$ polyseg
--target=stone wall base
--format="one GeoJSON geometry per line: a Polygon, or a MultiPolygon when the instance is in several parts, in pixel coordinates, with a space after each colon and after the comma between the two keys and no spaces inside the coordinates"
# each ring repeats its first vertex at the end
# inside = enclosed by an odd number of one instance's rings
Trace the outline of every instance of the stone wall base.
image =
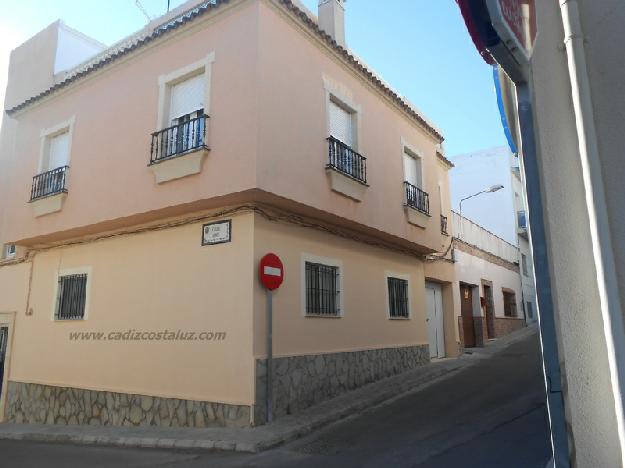
{"type": "Polygon", "coordinates": [[[250,425],[250,407],[198,401],[101,391],[8,381],[6,416],[9,422],[22,423],[55,424],[82,424],[116,426],[206,427],[218,426],[235,427],[246,427],[250,425]]]}
{"type": "MultiPolygon", "coordinates": [[[[288,414],[292,414],[348,391],[375,381],[413,369],[430,361],[428,344],[408,347],[390,348],[348,352],[273,358],[273,397],[274,417],[288,414]]],[[[266,367],[266,359],[257,359],[256,364],[256,399],[255,424],[265,423],[266,367]]]]}
{"type": "Polygon", "coordinates": [[[499,317],[495,317],[495,336],[498,337],[504,336],[512,332],[520,329],[526,326],[524,318],[506,317],[505,318],[499,317]]]}

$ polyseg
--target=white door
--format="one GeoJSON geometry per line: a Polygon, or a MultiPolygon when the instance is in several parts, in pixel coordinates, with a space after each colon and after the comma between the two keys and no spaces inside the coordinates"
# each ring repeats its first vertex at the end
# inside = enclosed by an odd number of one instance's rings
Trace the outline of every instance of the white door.
{"type": "Polygon", "coordinates": [[[440,358],[445,357],[445,346],[444,339],[443,318],[442,295],[442,289],[440,285],[433,283],[426,283],[426,295],[428,334],[428,338],[430,346],[430,357],[436,357],[440,358]]]}

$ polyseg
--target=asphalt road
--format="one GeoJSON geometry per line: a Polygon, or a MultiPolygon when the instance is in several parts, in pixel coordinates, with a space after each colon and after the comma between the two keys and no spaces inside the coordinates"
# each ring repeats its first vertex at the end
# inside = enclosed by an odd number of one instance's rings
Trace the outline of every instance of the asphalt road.
{"type": "Polygon", "coordinates": [[[177,467],[181,468],[218,467],[388,467],[439,468],[445,467],[482,468],[496,467],[544,468],[550,456],[549,434],[537,336],[533,336],[515,344],[491,358],[484,360],[414,394],[405,396],[333,425],[297,441],[260,454],[210,453],[45,444],[13,441],[0,441],[0,467],[14,468],[23,467],[177,467]]]}

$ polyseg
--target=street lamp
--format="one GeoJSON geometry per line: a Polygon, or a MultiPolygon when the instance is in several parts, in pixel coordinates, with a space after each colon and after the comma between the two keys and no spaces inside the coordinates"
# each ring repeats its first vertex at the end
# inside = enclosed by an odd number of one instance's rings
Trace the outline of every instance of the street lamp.
{"type": "Polygon", "coordinates": [[[461,220],[460,221],[462,227],[462,205],[463,201],[464,201],[477,196],[481,194],[488,193],[490,193],[498,191],[504,188],[505,187],[501,184],[496,184],[486,189],[461,199],[460,201],[459,212],[461,220]]]}

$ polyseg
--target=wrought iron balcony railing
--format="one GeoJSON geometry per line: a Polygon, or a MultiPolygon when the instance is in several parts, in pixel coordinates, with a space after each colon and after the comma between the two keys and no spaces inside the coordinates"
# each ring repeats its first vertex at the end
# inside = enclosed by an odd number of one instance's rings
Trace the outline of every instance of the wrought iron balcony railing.
{"type": "Polygon", "coordinates": [[[441,233],[445,235],[448,235],[448,219],[446,216],[440,215],[441,229],[441,233]]]}
{"type": "Polygon", "coordinates": [[[329,146],[329,156],[328,163],[326,167],[334,169],[350,177],[363,184],[367,184],[366,163],[366,158],[355,151],[347,145],[331,136],[327,138],[329,146]]]}
{"type": "Polygon", "coordinates": [[[429,195],[428,193],[413,185],[408,182],[404,182],[405,188],[406,200],[406,204],[410,207],[415,209],[429,216],[429,195]]]}
{"type": "Polygon", "coordinates": [[[62,193],[67,193],[66,180],[69,166],[63,166],[37,175],[33,177],[30,200],[32,201],[57,194],[62,193]]]}
{"type": "Polygon", "coordinates": [[[176,157],[188,152],[200,149],[208,149],[206,139],[206,130],[208,115],[203,115],[153,133],[152,135],[150,165],[166,159],[176,157]]]}

